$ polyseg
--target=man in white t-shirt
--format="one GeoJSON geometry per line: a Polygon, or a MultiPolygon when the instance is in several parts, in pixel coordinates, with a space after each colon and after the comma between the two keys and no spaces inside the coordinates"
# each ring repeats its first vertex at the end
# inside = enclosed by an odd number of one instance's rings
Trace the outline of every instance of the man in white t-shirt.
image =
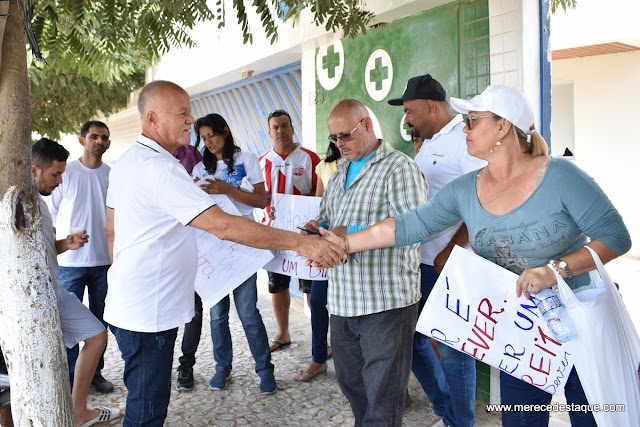
{"type": "MultiPolygon", "coordinates": [[[[75,228],[84,229],[92,237],[87,245],[76,251],[68,251],[58,255],[59,272],[58,279],[62,287],[74,294],[82,302],[86,287],[88,295],[89,308],[96,318],[103,322],[104,304],[107,293],[107,272],[110,265],[110,261],[104,229],[106,221],[106,197],[110,167],[102,161],[102,156],[110,146],[110,132],[105,123],[98,121],[88,121],[82,125],[78,142],[84,147],[81,157],[69,162],[63,175],[63,181],[46,200],[56,229],[56,238],[61,239],[70,234],[75,228]]],[[[107,393],[114,391],[113,384],[102,376],[101,371],[104,366],[104,352],[98,364],[92,383],[98,392],[107,393]]],[[[73,382],[73,374],[78,353],[78,345],[67,351],[71,378],[73,382]]]]}
{"type": "MultiPolygon", "coordinates": [[[[274,144],[273,149],[266,152],[259,157],[260,164],[265,178],[265,184],[269,198],[269,202],[263,213],[262,223],[270,226],[278,213],[275,206],[276,194],[286,194],[315,196],[318,178],[315,169],[321,160],[317,154],[293,142],[294,129],[289,113],[284,110],[275,110],[268,115],[269,134],[274,144]]],[[[270,340],[270,351],[286,348],[291,342],[289,327],[290,292],[289,288],[291,277],[280,273],[268,272],[268,289],[272,296],[272,303],[277,326],[277,332],[270,340]]],[[[311,280],[299,279],[299,287],[302,292],[308,295],[311,291],[311,280]]]]}
{"type": "MultiPolygon", "coordinates": [[[[402,98],[388,100],[391,105],[404,106],[405,122],[412,130],[412,134],[425,139],[414,159],[425,177],[429,186],[428,200],[432,198],[447,184],[462,175],[485,166],[487,162],[471,156],[467,153],[466,137],[463,131],[464,123],[461,115],[453,116],[446,100],[446,91],[430,74],[410,78],[402,98]]],[[[435,413],[443,418],[438,425],[458,427],[473,426],[475,421],[475,359],[444,345],[436,345],[439,351],[437,355],[428,337],[416,332],[414,339],[412,370],[433,404],[435,413]]],[[[454,245],[465,247],[469,244],[466,226],[461,223],[444,231],[421,244],[421,311],[454,245]]]]}
{"type": "Polygon", "coordinates": [[[170,394],[174,346],[179,326],[190,321],[194,315],[194,284],[198,258],[195,234],[187,225],[207,231],[222,239],[270,250],[295,250],[302,256],[330,267],[341,262],[345,251],[323,239],[270,228],[239,216],[228,215],[212,202],[211,197],[197,186],[173,154],[178,146],[189,144],[194,120],[188,93],[178,85],[167,81],[155,81],[146,85],[139,94],[138,107],[141,116],[142,132],[133,146],[123,154],[112,169],[107,197],[107,238],[113,262],[108,274],[109,288],[106,301],[105,318],[116,337],[124,362],[124,381],[128,391],[124,426],[162,426],[166,417],[170,394]]]}

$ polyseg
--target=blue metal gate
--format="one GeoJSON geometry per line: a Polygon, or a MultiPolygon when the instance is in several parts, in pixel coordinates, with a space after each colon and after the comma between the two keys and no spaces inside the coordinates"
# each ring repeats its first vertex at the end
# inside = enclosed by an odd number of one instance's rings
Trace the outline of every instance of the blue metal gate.
{"type": "Polygon", "coordinates": [[[294,140],[301,141],[301,125],[302,119],[301,106],[301,64],[297,62],[218,88],[191,97],[192,112],[194,117],[198,118],[210,113],[217,113],[223,116],[227,121],[235,138],[242,149],[260,155],[272,148],[272,142],[268,134],[267,118],[270,112],[276,109],[284,109],[290,113],[295,131],[294,140]]]}

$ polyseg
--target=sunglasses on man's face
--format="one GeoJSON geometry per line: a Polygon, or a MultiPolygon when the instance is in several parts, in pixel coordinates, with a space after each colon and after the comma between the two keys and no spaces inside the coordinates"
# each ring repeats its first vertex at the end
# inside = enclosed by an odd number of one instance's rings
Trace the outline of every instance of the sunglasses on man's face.
{"type": "Polygon", "coordinates": [[[366,117],[359,121],[357,125],[353,128],[351,132],[341,135],[329,135],[328,139],[331,143],[336,144],[337,144],[338,139],[342,140],[343,142],[347,143],[353,140],[353,133],[357,131],[357,130],[365,119],[366,117]]]}

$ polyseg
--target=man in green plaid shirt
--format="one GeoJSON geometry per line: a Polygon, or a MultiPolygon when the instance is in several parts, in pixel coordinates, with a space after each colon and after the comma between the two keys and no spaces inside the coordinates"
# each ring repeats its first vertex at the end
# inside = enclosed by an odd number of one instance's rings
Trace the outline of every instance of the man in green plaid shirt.
{"type": "MultiPolygon", "coordinates": [[[[374,250],[350,255],[345,263],[329,271],[328,308],[331,315],[331,343],[338,382],[350,403],[358,426],[401,426],[404,410],[404,401],[411,367],[412,347],[420,297],[419,244],[374,250]]],[[[404,213],[424,203],[427,197],[427,185],[420,170],[411,158],[397,151],[376,137],[372,121],[365,106],[357,100],[343,100],[334,107],[328,118],[329,138],[343,153],[337,171],[328,182],[326,191],[323,196],[317,221],[311,221],[306,226],[313,229],[323,226],[339,236],[370,226],[383,219],[404,213]]]]}

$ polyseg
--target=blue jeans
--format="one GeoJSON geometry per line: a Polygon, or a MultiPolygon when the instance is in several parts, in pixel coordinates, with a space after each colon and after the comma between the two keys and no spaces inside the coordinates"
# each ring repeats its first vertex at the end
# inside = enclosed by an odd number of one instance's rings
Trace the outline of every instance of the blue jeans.
{"type": "MultiPolygon", "coordinates": [[[[500,374],[501,404],[510,405],[520,404],[545,405],[551,403],[552,395],[540,389],[501,371],[500,374]]],[[[528,412],[502,411],[502,426],[507,427],[528,426],[526,427],[547,427],[549,420],[549,411],[528,412]]],[[[565,396],[568,404],[588,405],[588,402],[576,371],[574,367],[569,376],[565,388],[565,396]]],[[[597,427],[596,423],[591,412],[582,412],[570,411],[569,415],[572,427],[597,427]]]]}
{"type": "Polygon", "coordinates": [[[178,328],[155,333],[146,333],[130,331],[112,326],[111,329],[117,340],[124,362],[124,383],[128,391],[126,407],[123,423],[123,427],[162,427],[166,418],[171,391],[171,380],[174,346],[177,335],[178,328]]]}
{"type": "Polygon", "coordinates": [[[318,363],[325,363],[327,359],[327,351],[328,341],[327,337],[329,326],[329,316],[327,308],[327,295],[328,281],[312,281],[310,296],[311,319],[312,337],[312,361],[318,363]]]}
{"type": "Polygon", "coordinates": [[[331,338],[337,379],[343,393],[350,403],[355,419],[355,427],[401,427],[404,413],[405,395],[409,381],[411,361],[411,349],[418,312],[418,303],[407,307],[356,317],[344,317],[331,315],[331,338]]]}
{"type": "Polygon", "coordinates": [[[195,354],[198,348],[201,336],[203,312],[202,300],[199,295],[195,292],[195,314],[193,318],[189,323],[185,324],[181,346],[182,356],[179,357],[179,364],[193,367],[196,361],[195,354]]]}
{"type": "MultiPolygon", "coordinates": [[[[475,422],[476,376],[475,360],[470,356],[443,344],[439,344],[438,349],[441,357],[439,361],[428,337],[416,332],[414,338],[412,370],[427,395],[433,404],[434,412],[443,418],[445,425],[456,427],[472,427],[475,422]]],[[[421,285],[422,297],[420,301],[420,312],[423,307],[439,276],[431,265],[421,264],[421,285]]]]}
{"type": "MultiPolygon", "coordinates": [[[[233,291],[235,306],[246,336],[250,350],[255,361],[255,371],[261,378],[274,372],[274,367],[271,361],[271,355],[267,333],[259,311],[257,307],[257,289],[256,284],[257,274],[254,274],[233,291]]],[[[210,322],[213,345],[213,353],[216,364],[216,372],[221,371],[230,373],[232,369],[233,352],[231,335],[229,325],[230,298],[228,295],[210,309],[210,322]]]]}
{"type": "MultiPolygon", "coordinates": [[[[96,318],[102,322],[107,329],[107,324],[103,319],[107,289],[107,272],[110,266],[87,267],[59,267],[58,276],[58,280],[61,286],[68,291],[76,295],[80,301],[83,301],[85,288],[86,286],[88,293],[89,305],[89,309],[96,318]]],[[[71,381],[73,381],[75,365],[79,352],[79,348],[77,345],[67,350],[67,355],[71,381]]],[[[96,370],[96,375],[100,374],[104,366],[104,350],[96,370]]]]}

